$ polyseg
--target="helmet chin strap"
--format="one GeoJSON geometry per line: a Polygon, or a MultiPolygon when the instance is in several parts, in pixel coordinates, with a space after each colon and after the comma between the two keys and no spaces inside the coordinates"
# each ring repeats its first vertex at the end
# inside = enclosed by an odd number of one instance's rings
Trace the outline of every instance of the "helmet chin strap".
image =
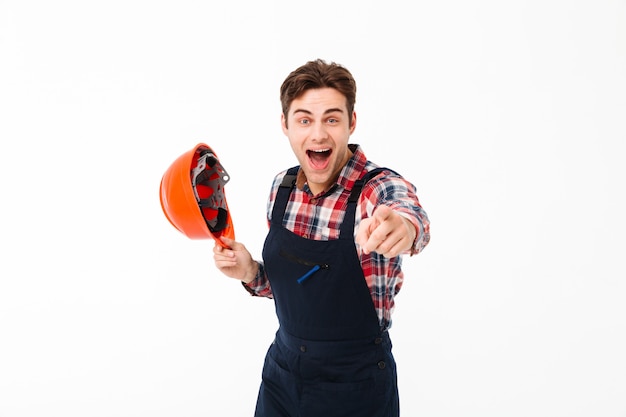
{"type": "Polygon", "coordinates": [[[227,226],[228,212],[224,192],[224,186],[231,179],[215,155],[208,149],[201,151],[197,160],[197,164],[192,170],[191,174],[192,185],[195,197],[204,219],[209,229],[213,233],[218,233],[224,230],[227,226]]]}

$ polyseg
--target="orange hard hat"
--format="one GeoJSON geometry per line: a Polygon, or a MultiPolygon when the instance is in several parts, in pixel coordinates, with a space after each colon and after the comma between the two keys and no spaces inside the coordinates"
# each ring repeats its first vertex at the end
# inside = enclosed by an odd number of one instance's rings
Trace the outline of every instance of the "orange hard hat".
{"type": "Polygon", "coordinates": [[[169,222],[178,230],[190,239],[213,239],[223,247],[227,247],[220,237],[235,239],[234,229],[224,193],[224,186],[230,179],[212,149],[204,143],[200,143],[192,149],[178,157],[169,167],[161,179],[160,188],[160,202],[164,213],[169,222]]]}

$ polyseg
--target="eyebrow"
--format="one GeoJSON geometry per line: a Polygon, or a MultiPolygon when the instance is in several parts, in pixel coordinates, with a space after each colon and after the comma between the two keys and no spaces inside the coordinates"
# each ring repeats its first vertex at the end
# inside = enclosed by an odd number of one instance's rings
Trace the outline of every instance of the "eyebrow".
{"type": "MultiPolygon", "coordinates": [[[[336,112],[343,113],[343,110],[340,108],[331,108],[324,111],[324,114],[327,114],[336,112]]],[[[297,109],[292,112],[292,114],[300,113],[299,112],[311,115],[312,113],[311,111],[304,109],[297,109]]]]}

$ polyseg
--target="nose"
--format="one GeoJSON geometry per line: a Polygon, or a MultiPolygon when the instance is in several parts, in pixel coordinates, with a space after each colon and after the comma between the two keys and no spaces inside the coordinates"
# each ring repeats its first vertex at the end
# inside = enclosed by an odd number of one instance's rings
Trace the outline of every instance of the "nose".
{"type": "Polygon", "coordinates": [[[315,141],[321,141],[327,138],[327,131],[326,126],[322,123],[315,123],[312,130],[311,131],[311,139],[315,141]]]}

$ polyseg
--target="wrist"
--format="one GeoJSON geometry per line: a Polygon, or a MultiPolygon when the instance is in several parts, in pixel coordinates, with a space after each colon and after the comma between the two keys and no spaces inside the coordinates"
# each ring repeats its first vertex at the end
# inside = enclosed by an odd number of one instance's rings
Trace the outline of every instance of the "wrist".
{"type": "Polygon", "coordinates": [[[405,221],[407,229],[409,240],[411,242],[410,246],[406,250],[411,256],[416,253],[416,246],[419,235],[417,231],[417,228],[413,222],[409,219],[403,216],[401,218],[405,221]]]}
{"type": "Polygon", "coordinates": [[[259,269],[259,264],[255,261],[253,261],[251,267],[245,275],[240,281],[244,284],[248,284],[255,280],[257,277],[259,269]]]}

